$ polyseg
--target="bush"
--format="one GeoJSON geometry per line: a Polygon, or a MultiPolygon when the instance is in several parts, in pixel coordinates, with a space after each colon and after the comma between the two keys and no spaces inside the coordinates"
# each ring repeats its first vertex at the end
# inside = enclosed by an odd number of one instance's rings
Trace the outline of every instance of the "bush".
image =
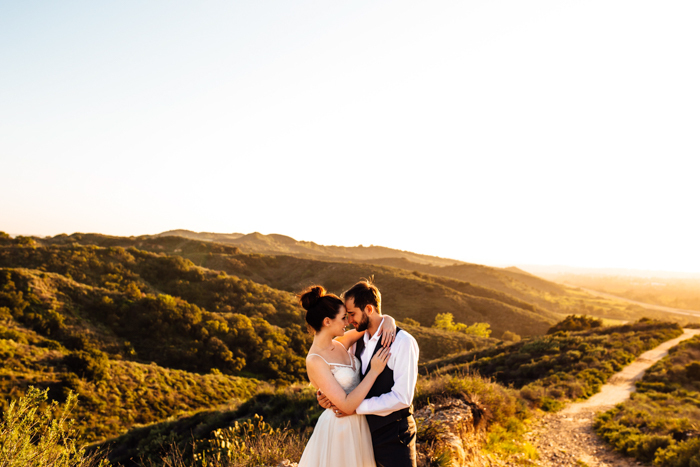
{"type": "Polygon", "coordinates": [[[700,467],[700,438],[696,438],[672,445],[658,452],[654,461],[654,466],[665,467],[700,467]]]}
{"type": "Polygon", "coordinates": [[[521,336],[513,332],[509,331],[505,331],[503,334],[501,339],[505,341],[515,342],[519,342],[521,340],[521,336]]]}
{"type": "Polygon", "coordinates": [[[413,326],[420,326],[420,323],[417,321],[413,319],[409,318],[404,318],[401,322],[406,325],[413,326]]]}
{"type": "Polygon", "coordinates": [[[92,349],[88,351],[81,350],[72,352],[63,359],[64,363],[71,372],[75,373],[84,378],[94,381],[99,381],[104,379],[108,373],[109,364],[107,356],[102,352],[96,349],[92,349]]]}
{"type": "Polygon", "coordinates": [[[562,321],[558,323],[547,331],[547,334],[553,334],[559,331],[582,331],[602,327],[603,323],[601,319],[594,318],[586,315],[569,315],[562,321]]]}
{"type": "Polygon", "coordinates": [[[0,467],[42,467],[46,466],[59,467],[85,467],[110,465],[98,453],[86,455],[84,449],[77,445],[74,423],[69,417],[77,402],[77,396],[71,393],[62,407],[55,402],[46,405],[48,390],[41,390],[30,387],[26,395],[11,403],[0,424],[0,467]]]}
{"type": "Polygon", "coordinates": [[[280,459],[299,459],[309,438],[308,431],[302,433],[286,428],[274,428],[263,420],[261,416],[256,414],[253,418],[240,423],[236,421],[233,426],[215,430],[210,438],[199,442],[196,448],[194,459],[202,464],[213,461],[217,463],[226,462],[236,465],[248,465],[252,466],[276,464],[280,459]]]}

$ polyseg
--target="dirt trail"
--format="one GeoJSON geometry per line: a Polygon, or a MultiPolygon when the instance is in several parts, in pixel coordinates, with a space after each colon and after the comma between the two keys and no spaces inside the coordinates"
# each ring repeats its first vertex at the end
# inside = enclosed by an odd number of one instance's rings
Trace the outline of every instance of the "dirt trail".
{"type": "Polygon", "coordinates": [[[648,368],[668,354],[668,350],[684,340],[700,334],[700,330],[692,329],[684,329],[684,334],[678,338],[670,340],[643,354],[632,363],[616,374],[601,389],[599,393],[585,401],[571,404],[560,412],[543,417],[529,436],[530,441],[538,448],[541,459],[535,463],[544,467],[555,466],[626,467],[644,465],[635,460],[622,456],[614,451],[595,434],[592,427],[594,417],[596,413],[607,410],[626,400],[635,389],[634,383],[641,378],[648,368]]]}

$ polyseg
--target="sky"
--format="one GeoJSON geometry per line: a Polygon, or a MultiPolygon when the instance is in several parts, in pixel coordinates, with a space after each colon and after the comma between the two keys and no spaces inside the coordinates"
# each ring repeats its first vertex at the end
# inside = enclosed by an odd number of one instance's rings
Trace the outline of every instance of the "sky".
{"type": "Polygon", "coordinates": [[[693,1],[363,1],[53,2],[0,2],[0,231],[41,236],[78,232],[141,236],[181,228],[195,231],[277,233],[329,245],[379,245],[490,265],[531,264],[700,272],[699,172],[700,148],[700,3],[693,1]]]}

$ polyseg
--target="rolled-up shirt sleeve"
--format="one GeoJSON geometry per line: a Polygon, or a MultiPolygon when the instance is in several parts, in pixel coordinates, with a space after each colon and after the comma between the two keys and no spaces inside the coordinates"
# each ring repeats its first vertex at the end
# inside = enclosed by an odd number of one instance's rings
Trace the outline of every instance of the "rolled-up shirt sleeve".
{"type": "Polygon", "coordinates": [[[396,411],[410,406],[414,396],[418,373],[419,348],[414,338],[405,332],[397,333],[396,339],[391,348],[391,356],[387,364],[389,368],[393,370],[394,384],[390,392],[385,394],[364,400],[355,411],[359,414],[368,414],[384,416],[396,411]]]}

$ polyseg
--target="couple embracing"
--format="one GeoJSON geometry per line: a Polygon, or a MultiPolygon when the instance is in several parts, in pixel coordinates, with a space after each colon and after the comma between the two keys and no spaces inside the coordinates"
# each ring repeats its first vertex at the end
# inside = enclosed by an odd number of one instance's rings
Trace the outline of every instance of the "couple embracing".
{"type": "Polygon", "coordinates": [[[319,404],[326,409],[319,419],[299,463],[299,467],[416,467],[416,429],[412,404],[417,379],[418,345],[411,335],[395,326],[395,319],[381,313],[381,295],[376,286],[369,281],[360,281],[343,294],[343,299],[328,293],[320,286],[310,287],[299,296],[306,313],[306,321],[314,331],[314,339],[306,360],[309,381],[316,387],[319,404]],[[350,331],[344,331],[350,323],[356,328],[350,331]]]}

